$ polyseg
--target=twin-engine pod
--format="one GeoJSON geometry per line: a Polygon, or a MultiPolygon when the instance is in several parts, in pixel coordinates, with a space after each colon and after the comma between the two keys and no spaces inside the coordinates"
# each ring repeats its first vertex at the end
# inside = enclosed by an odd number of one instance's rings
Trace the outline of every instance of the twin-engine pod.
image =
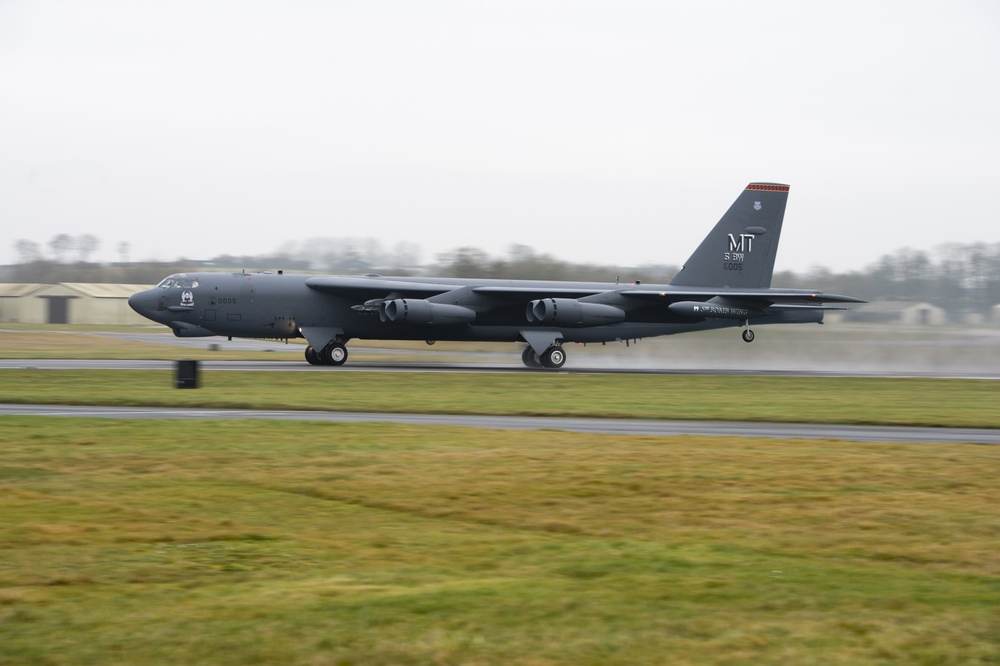
{"type": "Polygon", "coordinates": [[[667,309],[673,313],[687,317],[696,318],[733,319],[744,320],[764,316],[764,312],[760,310],[737,305],[708,302],[686,301],[671,303],[667,309]]]}
{"type": "Polygon", "coordinates": [[[382,303],[380,310],[380,318],[382,322],[408,323],[422,325],[453,325],[469,323],[475,320],[477,314],[474,310],[460,305],[437,303],[422,299],[395,299],[382,303]]]}
{"type": "Polygon", "coordinates": [[[529,302],[526,309],[527,320],[532,323],[553,324],[563,326],[595,326],[612,324],[624,321],[626,315],[624,311],[617,307],[605,304],[582,302],[576,299],[558,298],[546,298],[529,302]]]}

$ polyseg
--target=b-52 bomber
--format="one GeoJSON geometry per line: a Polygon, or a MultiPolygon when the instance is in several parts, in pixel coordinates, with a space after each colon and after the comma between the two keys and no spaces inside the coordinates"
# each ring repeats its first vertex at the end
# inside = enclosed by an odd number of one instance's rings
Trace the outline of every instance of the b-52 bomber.
{"type": "Polygon", "coordinates": [[[744,342],[754,341],[751,325],[822,323],[825,311],[864,300],[811,290],[769,288],[790,186],[771,183],[750,183],[668,284],[615,283],[418,277],[301,275],[279,272],[245,273],[186,273],[167,276],[156,287],[133,295],[128,303],[138,314],[170,327],[178,337],[217,336],[275,339],[306,338],[305,359],[312,365],[340,366],[348,360],[347,342],[352,339],[397,340],[501,341],[523,343],[522,363],[531,368],[559,369],[568,359],[563,343],[601,343],[731,327],[741,327],[744,342]]]}

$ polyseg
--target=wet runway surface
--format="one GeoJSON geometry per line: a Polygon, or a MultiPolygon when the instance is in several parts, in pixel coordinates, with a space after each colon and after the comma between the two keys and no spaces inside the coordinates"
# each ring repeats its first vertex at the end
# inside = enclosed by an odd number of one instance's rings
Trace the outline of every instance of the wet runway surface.
{"type": "MultiPolygon", "coordinates": [[[[569,361],[557,372],[684,375],[949,378],[1000,380],[1000,329],[986,328],[932,330],[924,328],[823,327],[817,326],[786,332],[762,329],[753,345],[745,345],[732,331],[710,332],[697,335],[664,337],[625,344],[566,345],[569,361]]],[[[525,368],[520,361],[521,344],[418,344],[403,348],[366,343],[349,344],[350,360],[341,367],[312,367],[303,360],[304,344],[282,340],[228,339],[221,337],[177,338],[160,327],[146,327],[124,332],[59,332],[71,336],[94,336],[163,347],[163,360],[132,361],[0,359],[0,369],[145,369],[170,370],[189,350],[264,353],[267,360],[244,361],[200,360],[203,370],[310,372],[539,372],[525,368]]]]}
{"type": "MultiPolygon", "coordinates": [[[[284,355],[273,361],[199,361],[199,367],[206,371],[315,372],[335,373],[352,372],[405,372],[522,373],[609,374],[704,375],[755,376],[949,378],[1000,380],[1000,373],[992,372],[935,371],[859,370],[831,370],[787,369],[775,370],[752,368],[747,369],[627,367],[584,367],[581,360],[574,366],[568,364],[558,371],[527,369],[519,363],[488,362],[404,361],[351,361],[341,367],[311,366],[296,356],[288,358],[284,355]]],[[[34,359],[0,359],[0,369],[73,370],[173,370],[178,362],[174,360],[34,359]]],[[[425,352],[365,349],[381,354],[393,352],[411,357],[425,352]]],[[[460,355],[467,358],[477,354],[466,353],[460,355]]]]}
{"type": "MultiPolygon", "coordinates": [[[[566,345],[569,360],[559,373],[665,374],[756,376],[906,377],[1000,379],[1000,330],[980,329],[936,331],[858,328],[848,329],[815,326],[784,333],[763,328],[753,345],[745,345],[732,330],[685,336],[670,336],[626,344],[566,345]]],[[[77,369],[169,369],[189,350],[266,353],[268,360],[246,361],[200,360],[205,370],[340,372],[539,372],[525,368],[520,361],[521,344],[500,344],[484,347],[474,344],[418,344],[404,349],[368,344],[349,344],[350,360],[341,367],[312,367],[303,360],[304,344],[279,340],[228,339],[218,337],[178,338],[158,327],[124,332],[95,332],[85,334],[163,347],[163,361],[0,360],[0,368],[77,369]]]]}

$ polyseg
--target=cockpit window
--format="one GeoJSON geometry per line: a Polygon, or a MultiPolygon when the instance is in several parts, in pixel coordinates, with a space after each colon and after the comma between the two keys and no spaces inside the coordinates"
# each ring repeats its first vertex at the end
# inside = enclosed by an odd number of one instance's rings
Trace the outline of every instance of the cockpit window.
{"type": "Polygon", "coordinates": [[[161,281],[156,287],[165,289],[172,288],[185,288],[183,289],[197,288],[199,285],[198,279],[189,277],[184,274],[180,274],[170,276],[161,281]]]}

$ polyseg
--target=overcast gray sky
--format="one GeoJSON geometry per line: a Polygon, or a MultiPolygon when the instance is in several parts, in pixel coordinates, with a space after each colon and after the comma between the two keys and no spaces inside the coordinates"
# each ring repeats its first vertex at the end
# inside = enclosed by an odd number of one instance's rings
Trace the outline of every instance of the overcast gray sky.
{"type": "Polygon", "coordinates": [[[289,240],[317,237],[374,237],[388,249],[403,241],[420,245],[424,262],[447,250],[471,244],[499,257],[515,242],[566,260],[621,265],[682,262],[750,180],[788,183],[792,187],[776,269],[860,268],[903,246],[929,250],[944,242],[1000,242],[1000,4],[992,0],[855,2],[463,1],[170,2],[1,0],[0,10],[0,264],[18,260],[13,242],[24,237],[45,247],[55,234],[95,234],[103,244],[93,259],[117,260],[119,242],[130,242],[132,260],[266,253],[289,240]]]}

